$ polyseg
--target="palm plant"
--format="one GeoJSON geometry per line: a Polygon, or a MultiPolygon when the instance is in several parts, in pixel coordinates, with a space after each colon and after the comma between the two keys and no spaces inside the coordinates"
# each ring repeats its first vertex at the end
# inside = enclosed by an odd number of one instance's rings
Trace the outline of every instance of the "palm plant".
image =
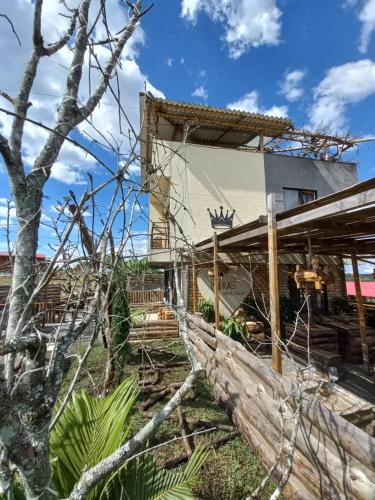
{"type": "MultiPolygon", "coordinates": [[[[50,437],[50,452],[52,461],[54,486],[58,493],[60,498],[65,498],[69,496],[74,486],[81,476],[84,467],[92,467],[115,451],[126,439],[129,433],[129,417],[137,399],[138,391],[135,379],[131,377],[124,380],[109,396],[100,399],[90,396],[85,390],[74,392],[72,398],[68,404],[53,430],[50,437]]],[[[100,486],[93,490],[90,498],[98,498],[100,486]]]]}
{"type": "MultiPolygon", "coordinates": [[[[68,498],[74,486],[81,476],[83,468],[95,465],[108,456],[124,443],[130,431],[129,418],[137,400],[138,390],[134,376],[124,380],[111,395],[101,399],[90,396],[85,390],[75,392],[51,434],[50,444],[54,487],[60,498],[68,498]]],[[[206,452],[201,448],[197,448],[186,467],[180,472],[176,473],[158,469],[154,459],[149,453],[143,454],[123,466],[107,480],[99,484],[89,495],[88,499],[135,498],[142,500],[160,499],[169,500],[181,498],[188,499],[193,498],[191,488],[206,457],[206,452]]]]}
{"type": "Polygon", "coordinates": [[[201,300],[198,304],[198,311],[203,314],[202,315],[204,320],[209,323],[213,322],[215,319],[215,311],[213,302],[210,300],[201,300]]]}
{"type": "Polygon", "coordinates": [[[248,334],[245,326],[234,318],[227,318],[220,322],[220,330],[223,334],[228,336],[237,341],[243,342],[245,337],[249,335],[248,334]]]}
{"type": "Polygon", "coordinates": [[[189,500],[195,498],[191,490],[196,481],[197,475],[207,457],[207,453],[203,447],[198,446],[186,466],[180,472],[173,472],[158,468],[155,460],[151,454],[144,454],[128,463],[112,476],[103,490],[99,500],[126,499],[149,500],[189,500]]]}

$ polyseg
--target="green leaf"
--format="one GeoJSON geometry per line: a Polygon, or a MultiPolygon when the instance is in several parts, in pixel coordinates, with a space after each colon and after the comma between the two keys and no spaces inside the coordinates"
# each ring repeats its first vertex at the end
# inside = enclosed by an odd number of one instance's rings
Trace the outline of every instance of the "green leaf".
{"type": "MultiPolygon", "coordinates": [[[[51,434],[50,441],[50,453],[54,475],[53,479],[55,488],[62,497],[68,497],[74,486],[81,476],[84,468],[92,467],[111,454],[123,444],[127,437],[129,431],[128,418],[130,413],[134,407],[138,394],[136,380],[132,377],[123,381],[111,395],[101,399],[92,397],[84,390],[75,392],[51,434]]],[[[96,498],[103,485],[98,485],[88,498],[96,498]]]]}
{"type": "Polygon", "coordinates": [[[198,473],[207,457],[208,453],[202,446],[198,446],[188,463],[181,471],[175,472],[158,468],[155,460],[151,454],[145,453],[135,459],[131,460],[118,470],[109,480],[105,486],[100,496],[100,500],[120,499],[143,500],[187,500],[195,498],[192,492],[191,487],[195,484],[198,473]]]}

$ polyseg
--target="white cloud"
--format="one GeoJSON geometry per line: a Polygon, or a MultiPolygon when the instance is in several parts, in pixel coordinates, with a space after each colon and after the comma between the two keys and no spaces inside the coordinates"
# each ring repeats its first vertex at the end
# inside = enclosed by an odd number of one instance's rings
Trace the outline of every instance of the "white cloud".
{"type": "MultiPolygon", "coordinates": [[[[31,51],[33,4],[32,0],[3,0],[1,10],[13,20],[22,43],[20,48],[11,30],[6,24],[1,24],[0,53],[1,67],[8,70],[0,72],[0,89],[6,91],[12,96],[16,95],[23,69],[31,51]]],[[[57,115],[57,108],[64,90],[67,72],[72,56],[71,50],[66,47],[52,57],[42,59],[31,95],[32,106],[29,110],[29,117],[48,126],[53,126],[57,115]]],[[[118,71],[120,90],[126,112],[131,123],[138,129],[139,125],[139,114],[138,93],[145,90],[145,86],[157,96],[163,95],[147,81],[147,76],[143,74],[136,60],[139,48],[146,38],[140,25],[122,54],[118,71]]],[[[52,171],[51,177],[68,184],[79,184],[84,182],[86,172],[97,168],[96,161],[81,150],[66,142],[52,171]]],[[[120,142],[126,144],[125,137],[119,130],[116,100],[108,91],[92,116],[94,125],[112,141],[111,135],[120,142]]],[[[56,41],[61,33],[65,31],[68,20],[58,14],[64,10],[62,2],[50,1],[43,4],[42,26],[45,43],[56,41]]],[[[46,139],[48,133],[41,128],[27,123],[25,127],[23,150],[25,162],[30,167],[46,139]]],[[[115,0],[106,4],[110,32],[114,33],[122,29],[128,19],[127,8],[115,0]]],[[[88,74],[85,70],[79,92],[80,102],[85,103],[89,95],[88,74]]],[[[0,114],[0,128],[7,137],[11,127],[11,118],[0,114]]],[[[87,122],[78,127],[81,132],[86,131],[94,138],[103,141],[100,136],[87,122]]],[[[102,65],[109,57],[109,49],[103,46],[98,46],[97,54],[102,65]]],[[[95,39],[104,39],[108,36],[100,22],[95,31],[95,39]]],[[[100,4],[100,0],[92,0],[91,15],[95,19],[100,4]]],[[[98,80],[99,74],[91,73],[91,84],[93,89],[98,80]]],[[[0,98],[1,106],[10,108],[10,104],[0,98]]],[[[123,131],[127,134],[128,126],[123,118],[123,131]]],[[[74,1],[71,6],[78,3],[74,1]]]]}
{"type": "Polygon", "coordinates": [[[368,46],[371,40],[372,35],[375,30],[375,0],[344,0],[343,3],[344,8],[351,8],[356,10],[356,14],[362,25],[359,43],[359,49],[361,53],[366,53],[368,49],[368,46]]]}
{"type": "Polygon", "coordinates": [[[16,222],[16,210],[13,202],[9,200],[6,198],[0,198],[0,228],[7,228],[8,226],[8,222],[12,227],[16,222]],[[8,207],[8,201],[10,201],[9,208],[8,207]]]}
{"type": "Polygon", "coordinates": [[[166,62],[166,63],[168,67],[172,67],[173,63],[173,58],[169,57],[166,62]]]}
{"type": "Polygon", "coordinates": [[[51,178],[68,184],[75,184],[73,185],[81,184],[85,184],[86,181],[81,172],[70,166],[68,164],[64,164],[56,161],[52,168],[51,174],[51,178]]]}
{"type": "Polygon", "coordinates": [[[316,88],[314,94],[314,104],[310,112],[311,126],[314,128],[327,127],[336,132],[340,132],[347,125],[346,110],[349,105],[356,104],[375,93],[375,62],[368,59],[364,59],[356,62],[352,62],[330,68],[323,79],[316,88]]]}
{"type": "Polygon", "coordinates": [[[134,176],[139,176],[141,172],[141,167],[140,165],[136,163],[131,163],[128,169],[128,173],[134,176]]]}
{"type": "Polygon", "coordinates": [[[289,102],[293,102],[297,101],[303,96],[304,90],[301,84],[306,74],[306,70],[294,70],[285,73],[283,81],[280,82],[280,92],[289,102]]]}
{"type": "Polygon", "coordinates": [[[202,85],[201,85],[192,92],[192,96],[201,98],[205,100],[208,98],[208,94],[206,88],[202,85]]]}
{"type": "Polygon", "coordinates": [[[368,46],[370,42],[372,33],[375,29],[375,0],[366,0],[358,16],[360,21],[362,22],[362,28],[360,37],[360,41],[359,50],[363,53],[367,52],[368,46]]]}
{"type": "Polygon", "coordinates": [[[124,256],[143,256],[147,255],[148,249],[148,240],[147,236],[142,235],[138,236],[136,235],[129,239],[125,247],[124,252],[124,256]]]}
{"type": "Polygon", "coordinates": [[[252,47],[258,47],[262,45],[276,45],[280,43],[281,21],[281,12],[277,5],[276,0],[182,0],[181,9],[181,16],[195,24],[197,20],[199,12],[203,10],[213,21],[223,23],[225,28],[224,40],[228,47],[230,57],[236,59],[252,47]]]}
{"type": "Polygon", "coordinates": [[[269,109],[261,107],[259,104],[259,99],[258,92],[254,90],[242,96],[239,100],[234,102],[227,105],[227,108],[240,111],[244,111],[254,113],[258,113],[276,117],[286,117],[288,113],[288,106],[273,106],[269,109]]]}

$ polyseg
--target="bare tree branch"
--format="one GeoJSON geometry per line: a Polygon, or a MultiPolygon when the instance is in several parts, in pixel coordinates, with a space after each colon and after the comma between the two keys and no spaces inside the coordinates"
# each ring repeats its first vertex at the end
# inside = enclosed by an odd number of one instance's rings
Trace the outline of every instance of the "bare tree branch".
{"type": "Polygon", "coordinates": [[[21,47],[21,42],[19,37],[14,27],[14,25],[10,18],[7,15],[0,13],[0,17],[2,17],[6,19],[10,25],[13,32],[16,37],[19,44],[21,47]]]}

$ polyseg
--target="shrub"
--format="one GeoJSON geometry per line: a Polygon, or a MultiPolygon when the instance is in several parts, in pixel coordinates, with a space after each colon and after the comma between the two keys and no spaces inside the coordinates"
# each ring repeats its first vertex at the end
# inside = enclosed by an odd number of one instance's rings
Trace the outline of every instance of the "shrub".
{"type": "Polygon", "coordinates": [[[255,299],[253,297],[247,296],[249,297],[245,298],[241,305],[245,311],[246,315],[255,317],[255,318],[260,321],[265,319],[264,318],[261,312],[257,306],[255,299]]]}
{"type": "Polygon", "coordinates": [[[352,307],[349,302],[347,298],[348,297],[340,297],[338,296],[333,298],[331,302],[331,312],[334,314],[349,313],[352,311],[352,307]]]}
{"type": "Polygon", "coordinates": [[[206,322],[210,323],[214,322],[215,318],[215,311],[213,302],[210,300],[201,300],[198,305],[198,311],[203,314],[203,318],[206,322]]]}
{"type": "Polygon", "coordinates": [[[246,328],[242,323],[233,318],[228,318],[223,320],[220,324],[220,330],[223,334],[228,336],[234,340],[241,342],[244,340],[244,336],[248,335],[246,328]]]}
{"type": "Polygon", "coordinates": [[[116,290],[112,308],[112,345],[115,358],[116,368],[116,376],[118,381],[122,379],[123,369],[126,357],[130,350],[130,347],[127,341],[129,336],[132,323],[130,309],[127,294],[127,282],[126,275],[120,270],[117,274],[115,279],[116,283],[115,288],[116,290]]]}
{"type": "Polygon", "coordinates": [[[295,301],[292,299],[286,296],[280,296],[279,300],[280,312],[280,320],[282,325],[283,325],[294,322],[296,317],[295,305],[295,301]]]}
{"type": "MultiPolygon", "coordinates": [[[[132,429],[131,422],[131,415],[134,411],[139,391],[136,380],[131,377],[124,380],[111,395],[104,398],[96,398],[89,395],[85,390],[74,392],[63,413],[51,433],[50,450],[53,473],[53,487],[57,492],[59,498],[68,498],[74,486],[80,478],[83,470],[94,466],[114,452],[126,441],[132,429]]],[[[176,472],[160,469],[149,451],[127,462],[96,486],[87,496],[88,500],[128,499],[163,500],[178,498],[193,500],[192,488],[197,480],[197,476],[207,457],[207,452],[198,445],[188,463],[176,472]]]]}

